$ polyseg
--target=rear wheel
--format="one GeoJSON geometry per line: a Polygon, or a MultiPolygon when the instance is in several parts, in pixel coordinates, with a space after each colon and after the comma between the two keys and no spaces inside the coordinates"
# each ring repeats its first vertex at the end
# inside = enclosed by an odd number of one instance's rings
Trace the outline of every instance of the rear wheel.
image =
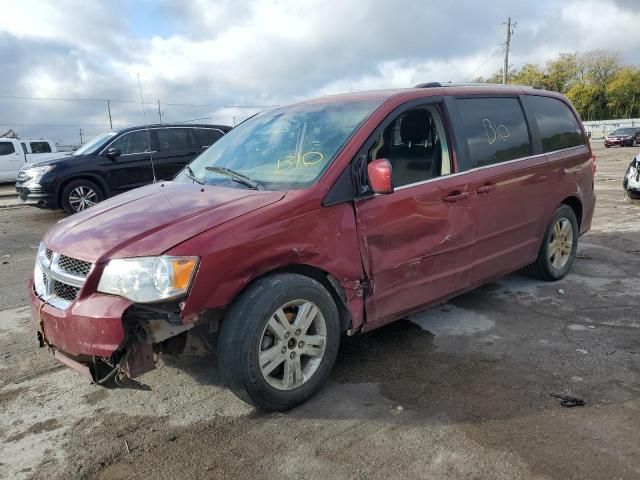
{"type": "Polygon", "coordinates": [[[66,213],[71,214],[79,212],[91,207],[105,198],[102,191],[95,183],[84,179],[72,181],[64,187],[61,197],[62,206],[66,213]]]}
{"type": "Polygon", "coordinates": [[[287,410],[303,402],[312,396],[328,378],[336,358],[340,339],[340,326],[338,310],[329,292],[318,282],[310,278],[295,274],[278,274],[258,280],[247,289],[236,301],[222,324],[218,346],[221,373],[229,388],[244,401],[264,410],[287,410]]]}
{"type": "Polygon", "coordinates": [[[536,277],[548,281],[554,281],[563,278],[569,271],[576,256],[579,230],[576,215],[572,208],[567,205],[563,205],[556,210],[552,219],[546,230],[536,261],[528,267],[528,271],[536,277]]]}

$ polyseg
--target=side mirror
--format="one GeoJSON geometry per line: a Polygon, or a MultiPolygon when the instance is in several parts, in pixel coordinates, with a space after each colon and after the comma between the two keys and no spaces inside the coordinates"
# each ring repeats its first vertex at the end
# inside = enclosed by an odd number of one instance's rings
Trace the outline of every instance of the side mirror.
{"type": "Polygon", "coordinates": [[[367,165],[367,169],[369,184],[374,193],[383,194],[388,194],[393,193],[394,190],[392,176],[392,167],[390,163],[387,159],[375,159],[367,165]]]}
{"type": "Polygon", "coordinates": [[[119,149],[112,147],[111,147],[106,151],[105,156],[111,159],[115,159],[117,157],[121,155],[121,151],[119,149]]]}

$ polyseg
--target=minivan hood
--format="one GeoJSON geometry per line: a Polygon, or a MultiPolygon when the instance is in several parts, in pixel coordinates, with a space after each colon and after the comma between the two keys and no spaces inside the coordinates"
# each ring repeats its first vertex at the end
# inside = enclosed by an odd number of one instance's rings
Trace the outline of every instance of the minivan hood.
{"type": "Polygon", "coordinates": [[[57,223],[45,236],[44,241],[48,248],[71,257],[95,263],[117,258],[158,255],[202,232],[245,214],[281,200],[285,192],[268,192],[243,189],[164,182],[142,187],[109,199],[85,211],[73,215],[57,223]]]}

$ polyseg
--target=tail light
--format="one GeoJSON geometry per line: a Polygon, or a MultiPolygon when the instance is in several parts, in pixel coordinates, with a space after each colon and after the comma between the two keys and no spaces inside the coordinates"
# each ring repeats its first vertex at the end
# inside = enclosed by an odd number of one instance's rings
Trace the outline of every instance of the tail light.
{"type": "Polygon", "coordinates": [[[593,153],[591,157],[592,165],[592,175],[595,179],[596,169],[597,169],[596,164],[596,155],[594,154],[593,153]]]}

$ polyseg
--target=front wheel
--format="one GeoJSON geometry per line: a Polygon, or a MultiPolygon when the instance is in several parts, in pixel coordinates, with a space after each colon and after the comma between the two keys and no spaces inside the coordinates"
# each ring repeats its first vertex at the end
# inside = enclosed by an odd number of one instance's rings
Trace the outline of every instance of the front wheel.
{"type": "Polygon", "coordinates": [[[218,341],[219,360],[222,376],[231,390],[243,400],[262,410],[281,411],[289,409],[307,400],[319,389],[329,376],[337,355],[340,339],[340,324],[338,310],[329,292],[318,282],[308,277],[295,274],[277,274],[257,280],[235,301],[222,325],[218,341]]]}
{"type": "Polygon", "coordinates": [[[555,212],[546,230],[536,261],[528,267],[529,272],[538,278],[548,281],[553,281],[561,279],[569,272],[575,258],[577,250],[579,228],[574,210],[567,205],[562,205],[555,212]]]}
{"type": "Polygon", "coordinates": [[[67,214],[73,214],[87,209],[103,200],[104,196],[101,190],[95,183],[88,180],[80,179],[71,182],[65,186],[62,192],[61,199],[62,207],[67,214]]]}

